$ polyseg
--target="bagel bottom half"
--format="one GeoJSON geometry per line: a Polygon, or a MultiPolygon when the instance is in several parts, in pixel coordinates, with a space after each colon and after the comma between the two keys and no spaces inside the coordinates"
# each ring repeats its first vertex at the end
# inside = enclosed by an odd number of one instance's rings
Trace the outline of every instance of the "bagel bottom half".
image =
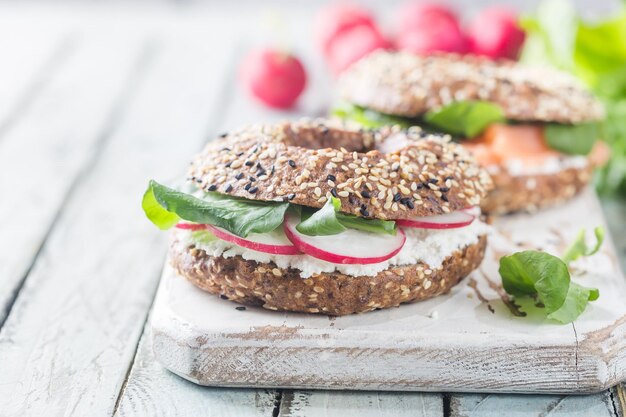
{"type": "Polygon", "coordinates": [[[298,270],[277,268],[273,263],[261,263],[236,256],[228,258],[210,256],[206,252],[191,245],[184,246],[174,239],[170,251],[170,261],[177,273],[205,291],[242,304],[261,307],[272,310],[317,313],[332,315],[344,315],[397,306],[401,304],[428,299],[447,292],[480,265],[484,255],[487,238],[482,234],[477,242],[458,250],[445,259],[440,268],[431,270],[423,263],[400,266],[393,266],[373,276],[350,276],[338,272],[324,273],[303,279],[298,270]]]}
{"type": "Polygon", "coordinates": [[[516,212],[532,212],[542,208],[555,205],[566,201],[572,198],[582,190],[589,183],[593,168],[590,163],[584,167],[576,167],[567,168],[553,174],[527,175],[512,175],[505,171],[490,174],[494,183],[494,187],[482,201],[480,206],[483,213],[494,214],[506,214],[516,212]]]}

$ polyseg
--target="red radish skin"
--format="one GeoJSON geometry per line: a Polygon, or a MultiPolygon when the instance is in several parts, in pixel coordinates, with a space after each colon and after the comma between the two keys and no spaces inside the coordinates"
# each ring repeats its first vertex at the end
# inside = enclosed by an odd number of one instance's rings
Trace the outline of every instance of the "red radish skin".
{"type": "Polygon", "coordinates": [[[341,3],[332,3],[320,10],[315,17],[313,27],[313,32],[317,43],[324,56],[328,55],[331,44],[335,38],[339,36],[344,32],[358,26],[366,26],[375,29],[376,26],[372,14],[366,9],[356,4],[339,2],[341,3]]]}
{"type": "Polygon", "coordinates": [[[206,224],[186,223],[179,223],[174,226],[179,229],[195,231],[202,230],[207,230],[208,228],[206,224]]]}
{"type": "Polygon", "coordinates": [[[440,20],[433,20],[409,31],[403,33],[396,39],[396,45],[398,49],[417,54],[424,55],[439,52],[465,53],[468,51],[469,45],[465,36],[455,23],[445,19],[440,20]]]}
{"type": "Polygon", "coordinates": [[[270,49],[257,49],[250,52],[243,61],[240,71],[241,80],[249,92],[263,103],[270,107],[284,109],[292,107],[305,88],[307,78],[305,70],[299,59],[293,55],[288,54],[281,51],[270,49]]]}
{"type": "Polygon", "coordinates": [[[408,32],[426,25],[432,24],[433,21],[438,21],[445,20],[449,23],[451,23],[460,31],[460,27],[456,13],[450,8],[445,5],[439,3],[422,1],[411,1],[404,4],[398,9],[397,16],[397,26],[400,33],[408,32]]]}
{"type": "Polygon", "coordinates": [[[284,225],[285,233],[288,239],[301,251],[312,257],[336,264],[374,264],[386,261],[400,252],[406,240],[404,233],[399,228],[396,236],[392,237],[388,235],[388,239],[385,239],[381,236],[373,236],[369,233],[349,230],[353,232],[363,233],[363,237],[351,240],[351,242],[341,246],[345,249],[352,245],[366,243],[369,251],[376,252],[376,256],[352,256],[345,254],[330,252],[319,242],[312,243],[312,241],[326,240],[330,244],[337,242],[337,239],[342,239],[340,236],[347,231],[337,235],[323,236],[307,236],[300,233],[295,229],[298,222],[297,216],[293,215],[287,215],[284,225]],[[381,240],[387,240],[386,244],[390,246],[388,251],[382,251],[379,242],[372,242],[378,238],[381,240]],[[386,252],[381,255],[380,252],[386,252]]]}
{"type": "Polygon", "coordinates": [[[291,244],[287,244],[277,243],[275,239],[268,234],[263,234],[249,235],[248,238],[243,238],[233,234],[224,229],[211,225],[206,225],[208,230],[215,236],[220,239],[237,245],[246,248],[256,251],[270,254],[283,255],[295,255],[300,253],[297,247],[291,244]],[[267,240],[273,243],[265,243],[258,241],[259,240],[267,240]],[[252,236],[258,240],[251,240],[252,236]]]}
{"type": "Polygon", "coordinates": [[[494,6],[485,9],[475,17],[468,27],[468,36],[472,53],[489,57],[495,59],[504,58],[517,59],[525,38],[525,32],[519,27],[517,16],[515,12],[507,8],[499,6],[494,6]]]}
{"type": "Polygon", "coordinates": [[[285,238],[281,239],[277,239],[269,234],[251,234],[246,239],[233,234],[222,228],[207,224],[183,223],[178,223],[175,228],[186,230],[196,231],[201,230],[206,230],[213,234],[217,238],[237,245],[246,248],[260,252],[271,254],[286,255],[294,255],[302,253],[285,238]],[[263,243],[258,240],[265,240],[273,242],[271,243],[263,243]]]}
{"type": "Polygon", "coordinates": [[[448,229],[465,227],[471,224],[475,220],[475,216],[464,210],[451,213],[433,216],[417,217],[410,219],[403,219],[395,220],[398,226],[415,228],[432,229],[448,229]]]}
{"type": "Polygon", "coordinates": [[[345,31],[334,39],[329,48],[327,59],[333,73],[337,76],[355,62],[377,49],[389,49],[391,45],[378,30],[369,26],[358,26],[345,31]]]}

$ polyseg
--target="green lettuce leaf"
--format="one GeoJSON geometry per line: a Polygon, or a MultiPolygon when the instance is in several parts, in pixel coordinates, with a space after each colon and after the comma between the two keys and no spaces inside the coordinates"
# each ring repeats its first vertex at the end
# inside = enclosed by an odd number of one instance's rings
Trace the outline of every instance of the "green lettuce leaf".
{"type": "Polygon", "coordinates": [[[598,126],[594,123],[586,123],[575,125],[549,124],[545,125],[544,133],[547,145],[553,149],[566,154],[575,155],[588,155],[593,147],[594,144],[599,135],[598,126]]]}
{"type": "Polygon", "coordinates": [[[489,125],[493,123],[505,120],[504,113],[502,109],[496,104],[484,101],[461,101],[452,103],[437,110],[427,112],[424,117],[425,122],[447,133],[457,135],[461,135],[465,138],[473,138],[480,134],[489,125]]]}
{"type": "Polygon", "coordinates": [[[353,229],[371,232],[395,235],[396,233],[395,221],[386,221],[378,219],[367,219],[352,215],[340,212],[341,206],[341,202],[338,198],[331,197],[323,207],[310,215],[303,213],[303,220],[295,227],[300,233],[311,236],[318,236],[339,234],[347,229],[353,229]]]}
{"type": "Polygon", "coordinates": [[[517,296],[537,296],[545,306],[548,313],[558,310],[563,304],[566,298],[570,282],[570,275],[566,264],[559,258],[544,252],[532,251],[522,251],[509,256],[505,256],[500,259],[499,272],[502,278],[503,286],[507,293],[517,296]]]}
{"type": "Polygon", "coordinates": [[[573,282],[570,282],[570,284],[564,303],[556,310],[548,314],[547,317],[565,324],[569,323],[573,321],[584,312],[589,301],[594,301],[598,299],[599,295],[599,291],[594,288],[587,288],[573,282]]]}
{"type": "Polygon", "coordinates": [[[142,203],[142,208],[150,221],[162,230],[168,229],[172,227],[180,221],[180,217],[175,213],[169,211],[162,207],[157,200],[153,192],[153,189],[150,185],[143,196],[142,203]]]}
{"type": "Polygon", "coordinates": [[[276,229],[283,221],[286,209],[290,204],[241,199],[216,193],[208,193],[201,199],[185,193],[169,188],[151,180],[142,205],[146,215],[155,225],[162,229],[170,228],[180,219],[202,224],[209,224],[223,228],[239,236],[244,237],[251,233],[264,233],[276,229]],[[154,204],[155,200],[161,210],[154,204]]]}
{"type": "Polygon", "coordinates": [[[583,313],[589,301],[597,300],[600,292],[594,288],[588,288],[572,282],[566,262],[548,253],[529,250],[502,257],[500,261],[499,271],[505,291],[513,296],[525,296],[534,297],[544,305],[547,317],[564,324],[572,322],[583,313]]]}
{"type": "Polygon", "coordinates": [[[373,129],[391,125],[398,125],[405,128],[417,125],[412,119],[402,117],[384,114],[349,103],[343,102],[337,105],[331,110],[331,114],[344,120],[347,120],[355,122],[368,129],[373,129]]]}
{"type": "Polygon", "coordinates": [[[594,229],[594,233],[596,238],[596,244],[591,248],[587,247],[585,236],[585,230],[583,229],[580,231],[575,240],[566,250],[561,259],[567,264],[583,256],[590,256],[598,252],[604,240],[605,231],[603,227],[599,226],[594,229]]]}

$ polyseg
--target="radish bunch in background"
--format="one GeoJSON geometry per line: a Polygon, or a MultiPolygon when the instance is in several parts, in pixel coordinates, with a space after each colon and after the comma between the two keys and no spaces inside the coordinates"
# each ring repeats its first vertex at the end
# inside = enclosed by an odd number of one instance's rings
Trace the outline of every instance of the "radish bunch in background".
{"type": "Polygon", "coordinates": [[[359,59],[376,49],[392,49],[406,51],[417,54],[428,54],[436,52],[468,53],[485,56],[494,59],[506,58],[516,59],[524,40],[524,33],[518,24],[516,13],[508,8],[497,6],[491,6],[482,10],[464,28],[454,10],[443,4],[431,1],[412,1],[401,6],[395,14],[394,22],[390,27],[395,28],[393,42],[384,35],[371,12],[359,5],[348,3],[333,3],[321,10],[316,17],[314,23],[314,32],[318,46],[333,73],[337,75],[359,59]]]}

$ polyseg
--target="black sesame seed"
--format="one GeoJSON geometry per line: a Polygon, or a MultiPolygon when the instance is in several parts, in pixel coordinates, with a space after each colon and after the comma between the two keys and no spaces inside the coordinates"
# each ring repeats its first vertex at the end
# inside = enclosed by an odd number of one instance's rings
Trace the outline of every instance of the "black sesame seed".
{"type": "Polygon", "coordinates": [[[230,167],[232,163],[232,161],[225,164],[226,169],[227,168],[231,168],[230,167]]]}
{"type": "Polygon", "coordinates": [[[225,147],[220,150],[222,151],[231,151],[231,148],[227,147],[225,147]]]}
{"type": "Polygon", "coordinates": [[[245,311],[246,309],[246,307],[244,306],[239,306],[234,308],[237,310],[240,311],[245,311]]]}
{"type": "Polygon", "coordinates": [[[330,192],[333,197],[338,198],[338,194],[336,188],[333,187],[330,192]]]}
{"type": "Polygon", "coordinates": [[[441,199],[446,202],[449,202],[448,198],[446,194],[442,194],[441,199]]]}
{"type": "Polygon", "coordinates": [[[270,174],[273,175],[275,171],[275,166],[273,165],[272,164],[270,174]]]}
{"type": "Polygon", "coordinates": [[[452,176],[446,176],[444,179],[445,181],[454,179],[454,177],[452,176]]]}
{"type": "Polygon", "coordinates": [[[290,167],[295,168],[296,166],[296,165],[295,161],[292,160],[288,160],[288,165],[289,163],[290,167]]]}
{"type": "Polygon", "coordinates": [[[406,204],[406,206],[410,209],[414,209],[415,207],[415,206],[412,200],[408,200],[406,204]]]}
{"type": "Polygon", "coordinates": [[[226,132],[224,132],[220,134],[219,135],[220,138],[224,138],[224,137],[228,136],[228,133],[226,132]]]}
{"type": "Polygon", "coordinates": [[[406,197],[405,198],[401,198],[400,201],[401,204],[406,205],[408,204],[408,201],[410,201],[410,198],[406,197]]]}
{"type": "Polygon", "coordinates": [[[245,185],[244,189],[247,191],[249,190],[252,185],[252,183],[249,183],[245,185]]]}
{"type": "Polygon", "coordinates": [[[351,205],[355,205],[359,204],[359,200],[352,194],[349,194],[348,199],[348,200],[351,205]]]}
{"type": "Polygon", "coordinates": [[[266,174],[266,170],[265,170],[261,168],[261,169],[258,170],[256,174],[257,176],[261,176],[266,174]]]}
{"type": "Polygon", "coordinates": [[[252,194],[254,194],[258,191],[258,187],[252,187],[248,189],[248,192],[252,194]]]}
{"type": "Polygon", "coordinates": [[[254,165],[254,162],[252,161],[246,161],[245,164],[246,166],[250,167],[254,165]]]}
{"type": "Polygon", "coordinates": [[[445,193],[450,191],[450,188],[446,187],[440,187],[439,190],[440,191],[443,193],[445,193]]]}
{"type": "Polygon", "coordinates": [[[221,293],[220,298],[224,300],[228,300],[229,299],[226,295],[222,294],[221,293]]]}
{"type": "Polygon", "coordinates": [[[435,178],[430,178],[426,181],[429,183],[434,184],[438,183],[439,180],[435,178]]]}
{"type": "Polygon", "coordinates": [[[399,192],[395,194],[393,198],[393,201],[396,202],[400,200],[402,198],[401,193],[399,193],[399,192]]]}
{"type": "Polygon", "coordinates": [[[364,198],[369,198],[371,197],[370,193],[366,190],[362,190],[362,192],[361,193],[364,198]]]}
{"type": "Polygon", "coordinates": [[[292,200],[294,199],[296,195],[294,194],[289,194],[287,197],[287,199],[291,201],[292,200]]]}
{"type": "Polygon", "coordinates": [[[244,176],[244,174],[242,173],[238,173],[235,177],[237,180],[241,180],[244,176]]]}
{"type": "Polygon", "coordinates": [[[250,182],[255,182],[256,180],[256,178],[252,176],[248,176],[250,177],[248,178],[250,182]]]}
{"type": "Polygon", "coordinates": [[[369,217],[369,213],[365,207],[361,207],[360,210],[361,215],[364,217],[369,217]]]}
{"type": "Polygon", "coordinates": [[[218,188],[217,187],[214,183],[213,185],[209,186],[208,191],[214,191],[218,188]]]}
{"type": "Polygon", "coordinates": [[[254,147],[252,151],[252,153],[254,153],[258,152],[258,148],[259,149],[258,145],[254,147]]]}
{"type": "Polygon", "coordinates": [[[243,155],[245,153],[243,151],[238,153],[237,152],[236,156],[239,157],[243,155]]]}
{"type": "Polygon", "coordinates": [[[327,180],[335,182],[333,181],[336,181],[336,177],[334,175],[330,174],[327,176],[327,180]]]}
{"type": "Polygon", "coordinates": [[[233,190],[233,186],[230,184],[226,187],[225,192],[229,193],[233,190]]]}

